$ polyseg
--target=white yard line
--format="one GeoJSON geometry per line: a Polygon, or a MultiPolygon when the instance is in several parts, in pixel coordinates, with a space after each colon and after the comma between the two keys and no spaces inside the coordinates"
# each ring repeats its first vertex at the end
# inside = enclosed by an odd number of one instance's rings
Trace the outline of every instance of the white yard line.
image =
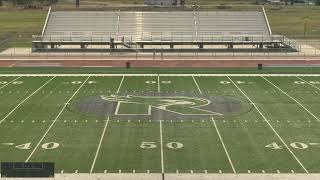
{"type": "Polygon", "coordinates": [[[236,173],[236,171],[234,167],[233,163],[230,157],[226,147],[222,138],[219,131],[215,121],[213,117],[211,117],[211,119],[214,125],[218,135],[221,143],[225,152],[226,155],[228,159],[230,165],[234,173],[236,173]]]}
{"type": "Polygon", "coordinates": [[[161,157],[161,171],[163,175],[164,173],[164,157],[163,148],[163,144],[162,129],[162,120],[159,120],[160,124],[160,143],[161,157]]]}
{"type": "MultiPolygon", "coordinates": [[[[178,77],[188,77],[192,76],[209,77],[227,77],[225,76],[234,77],[258,77],[262,76],[269,77],[293,77],[297,76],[306,77],[320,77],[320,74],[195,74],[192,73],[188,74],[159,74],[160,78],[161,76],[178,77]]],[[[50,77],[54,76],[71,77],[95,76],[100,77],[115,77],[124,76],[128,77],[139,76],[154,76],[154,77],[158,76],[158,74],[153,74],[147,73],[149,74],[0,74],[0,78],[5,76],[10,77],[15,77],[19,76],[26,77],[50,77]]]]}
{"type": "Polygon", "coordinates": [[[0,90],[9,85],[13,82],[19,79],[20,78],[22,77],[20,76],[16,78],[4,85],[0,87],[0,90]]]}
{"type": "Polygon", "coordinates": [[[102,143],[103,139],[105,135],[106,129],[108,125],[109,119],[109,117],[108,117],[104,127],[103,132],[101,136],[97,150],[95,154],[95,155],[90,171],[90,173],[92,173],[97,159],[102,143]]]}
{"type": "Polygon", "coordinates": [[[288,146],[282,138],[278,133],[273,127],[270,123],[262,113],[260,110],[252,100],[246,95],[230,77],[228,77],[228,78],[237,89],[243,94],[254,107],[258,112],[264,120],[269,126],[271,129],[279,139],[286,148],[291,154],[295,160],[296,160],[306,173],[310,173],[308,171],[301,162],[295,154],[288,146]]]}
{"type": "MultiPolygon", "coordinates": [[[[212,116],[211,119],[213,123],[217,133],[219,137],[219,138],[224,150],[227,157],[230,165],[234,173],[236,173],[236,171],[234,167],[233,163],[230,157],[226,147],[222,138],[215,122],[214,118],[212,116]]],[[[194,77],[193,75],[192,77],[197,87],[200,94],[202,94],[202,92],[195,78],[194,77]]]]}
{"type": "Polygon", "coordinates": [[[309,110],[307,108],[294,98],[288,94],[280,88],[266,78],[262,76],[261,76],[262,78],[273,86],[285,95],[294,101],[299,105],[313,117],[318,121],[320,121],[318,117],[317,117],[309,110]]]}
{"type": "Polygon", "coordinates": [[[318,87],[313,84],[312,84],[300,77],[296,76],[297,78],[303,81],[309,85],[320,91],[320,88],[318,87]]]}
{"type": "Polygon", "coordinates": [[[161,90],[160,87],[160,80],[159,73],[157,77],[158,85],[158,92],[159,94],[161,90]]]}
{"type": "Polygon", "coordinates": [[[73,94],[64,105],[60,112],[58,114],[53,121],[47,130],[42,137],[33,150],[28,157],[25,162],[28,162],[37,149],[51,129],[62,113],[72,99],[86,83],[90,77],[89,75],[85,80],[73,94]]]}
{"type": "Polygon", "coordinates": [[[50,79],[40,87],[36,90],[23,100],[8,113],[0,122],[1,123],[5,120],[18,108],[26,101],[36,93],[50,82],[55,78],[55,76],[50,79]]]}
{"type": "Polygon", "coordinates": [[[126,76],[122,76],[122,78],[116,93],[118,94],[122,85],[123,81],[125,77],[126,76]]]}
{"type": "Polygon", "coordinates": [[[192,76],[193,79],[195,84],[198,89],[199,93],[202,94],[202,93],[201,89],[200,89],[198,84],[194,76],[192,76]]]}

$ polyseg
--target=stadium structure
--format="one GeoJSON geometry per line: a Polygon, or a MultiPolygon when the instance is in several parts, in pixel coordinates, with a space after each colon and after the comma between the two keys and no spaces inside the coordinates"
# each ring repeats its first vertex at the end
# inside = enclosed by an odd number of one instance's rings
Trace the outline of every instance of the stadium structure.
{"type": "Polygon", "coordinates": [[[171,11],[165,12],[161,11],[106,11],[54,10],[50,8],[41,36],[34,36],[32,48],[32,52],[143,52],[231,52],[294,52],[299,51],[299,47],[296,42],[281,35],[274,35],[271,30],[266,13],[263,7],[259,10],[252,11],[227,11],[211,10],[203,11],[195,9],[187,11],[171,11]]]}

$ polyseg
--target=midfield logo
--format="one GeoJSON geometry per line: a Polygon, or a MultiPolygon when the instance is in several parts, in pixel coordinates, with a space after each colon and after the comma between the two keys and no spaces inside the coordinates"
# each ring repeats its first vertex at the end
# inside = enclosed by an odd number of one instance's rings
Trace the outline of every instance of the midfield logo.
{"type": "Polygon", "coordinates": [[[108,96],[104,95],[100,95],[101,99],[111,102],[117,102],[117,106],[115,111],[115,115],[151,115],[151,109],[154,108],[174,113],[181,115],[223,115],[223,114],[203,109],[203,108],[211,103],[211,101],[201,98],[191,97],[177,96],[179,97],[171,96],[164,97],[152,96],[144,96],[126,95],[127,96],[112,95],[108,96]]]}

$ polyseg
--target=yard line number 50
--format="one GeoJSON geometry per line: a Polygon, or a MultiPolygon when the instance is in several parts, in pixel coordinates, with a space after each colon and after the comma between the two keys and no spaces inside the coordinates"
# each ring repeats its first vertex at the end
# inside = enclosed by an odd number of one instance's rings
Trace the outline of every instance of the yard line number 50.
{"type": "MultiPolygon", "coordinates": [[[[142,142],[140,146],[140,148],[145,149],[150,149],[157,148],[157,146],[155,142],[142,142]]],[[[166,147],[170,149],[179,149],[183,148],[183,144],[179,142],[170,142],[166,144],[166,147]]]]}

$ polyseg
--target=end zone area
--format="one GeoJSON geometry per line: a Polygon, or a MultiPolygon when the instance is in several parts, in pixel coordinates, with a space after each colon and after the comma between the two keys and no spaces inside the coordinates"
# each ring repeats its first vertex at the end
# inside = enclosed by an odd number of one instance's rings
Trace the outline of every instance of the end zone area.
{"type": "Polygon", "coordinates": [[[320,75],[315,74],[158,74],[4,74],[0,76],[0,161],[48,161],[56,163],[56,173],[65,174],[73,173],[134,174],[142,173],[147,174],[157,173],[174,174],[221,174],[246,173],[271,174],[320,173],[320,159],[318,155],[320,150],[319,126],[320,109],[320,75]],[[78,104],[79,100],[86,103],[78,104]]]}

